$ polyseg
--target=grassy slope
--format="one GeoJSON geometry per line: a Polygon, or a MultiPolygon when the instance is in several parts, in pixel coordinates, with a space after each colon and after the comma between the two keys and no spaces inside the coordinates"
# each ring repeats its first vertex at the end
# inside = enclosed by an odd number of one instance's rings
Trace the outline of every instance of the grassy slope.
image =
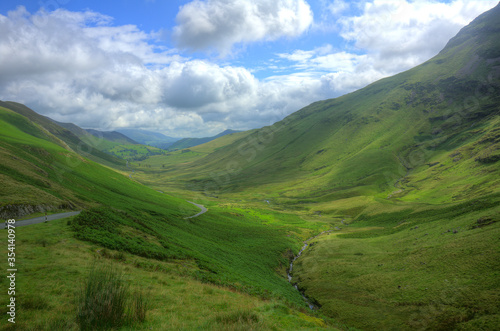
{"type": "Polygon", "coordinates": [[[491,160],[498,159],[498,108],[500,89],[497,54],[500,50],[497,22],[492,18],[488,30],[478,23],[466,29],[438,55],[424,64],[406,72],[378,81],[363,89],[338,98],[314,103],[270,127],[261,129],[197,161],[185,165],[184,170],[177,168],[170,175],[185,183],[186,187],[204,190],[206,186],[217,186],[217,192],[260,192],[282,198],[328,200],[334,195],[336,199],[357,196],[386,196],[401,189],[393,198],[432,203],[460,200],[454,193],[458,190],[468,190],[468,196],[479,196],[485,192],[498,190],[498,166],[494,163],[481,162],[482,157],[491,160]],[[472,186],[482,181],[481,189],[472,186]],[[446,171],[434,171],[446,165],[446,171]],[[438,166],[430,169],[437,162],[441,162],[438,166]],[[454,188],[447,188],[452,181],[454,188]]]}
{"type": "MultiPolygon", "coordinates": [[[[16,229],[16,256],[19,269],[16,280],[17,315],[15,328],[2,317],[1,330],[79,330],[75,320],[78,294],[94,259],[103,264],[115,266],[126,274],[125,279],[132,289],[147,294],[150,307],[144,324],[129,325],[123,329],[138,330],[194,330],[273,329],[277,330],[290,329],[324,329],[325,322],[302,311],[291,309],[278,300],[264,300],[225,288],[197,281],[191,276],[198,268],[190,261],[161,261],[140,257],[127,253],[104,249],[99,246],[75,239],[71,227],[67,225],[68,220],[63,219],[44,224],[40,224],[16,229]]],[[[8,286],[6,277],[1,277],[0,287],[4,288],[8,286]]],[[[3,304],[7,300],[6,291],[2,291],[0,297],[3,304]]],[[[0,251],[3,256],[7,255],[6,245],[2,245],[0,251]]],[[[0,234],[1,242],[6,242],[6,230],[0,234]]],[[[2,304],[1,314],[6,316],[6,305],[2,304]]]]}
{"type": "MultiPolygon", "coordinates": [[[[0,142],[3,155],[0,160],[2,169],[1,204],[23,203],[59,205],[63,202],[72,203],[77,208],[88,208],[73,220],[72,226],[58,229],[67,236],[71,228],[77,239],[94,243],[106,248],[148,259],[154,263],[186,264],[191,266],[189,272],[177,274],[189,278],[185,283],[194,284],[195,280],[220,285],[282,303],[262,314],[277,314],[282,316],[269,318],[282,327],[287,324],[290,318],[280,321],[283,316],[278,310],[284,310],[299,318],[291,318],[291,325],[316,327],[320,321],[284,307],[283,303],[300,310],[305,305],[300,295],[286,280],[285,272],[290,252],[297,252],[303,239],[329,226],[321,222],[307,222],[294,215],[272,212],[211,205],[208,213],[190,221],[183,218],[197,213],[197,208],[181,199],[161,193],[134,182],[125,176],[82,157],[52,142],[50,133],[25,117],[4,108],[0,110],[2,130],[0,142]]],[[[23,273],[23,282],[28,287],[20,292],[36,301],[55,301],[51,307],[66,303],[74,306],[74,300],[67,290],[55,291],[51,284],[46,289],[52,294],[42,299],[26,284],[37,283],[38,272],[23,273]]],[[[69,270],[63,282],[74,284],[81,276],[79,272],[73,274],[72,267],[52,249],[56,239],[44,234],[47,242],[41,246],[48,245],[47,252],[63,270],[69,270]]],[[[33,231],[19,229],[19,238],[36,244],[24,252],[35,257],[30,263],[34,270],[47,268],[46,261],[39,253],[33,231]]],[[[240,317],[240,305],[229,308],[224,304],[229,320],[240,317]]],[[[53,323],[38,315],[23,322],[32,327],[38,323],[53,323]]],[[[228,323],[223,315],[218,322],[213,322],[213,314],[198,322],[221,324],[228,323]]],[[[186,312],[169,314],[182,325],[186,312]]],[[[66,319],[64,323],[72,323],[66,307],[58,307],[66,319]]],[[[243,312],[252,316],[261,315],[258,311],[243,312]]],[[[19,267],[27,267],[22,258],[18,261],[19,267]]],[[[256,320],[252,317],[249,323],[259,323],[260,317],[256,320]]],[[[215,300],[209,295],[204,298],[211,302],[215,300]]],[[[67,248],[65,239],[61,239],[63,246],[67,248]]],[[[131,274],[131,278],[143,276],[131,274]]],[[[222,289],[216,296],[227,291],[222,289]]],[[[198,288],[205,287],[198,283],[198,288]]]]}
{"type": "Polygon", "coordinates": [[[368,330],[445,329],[482,330],[496,329],[500,324],[500,263],[500,251],[498,241],[500,230],[500,198],[498,194],[454,206],[416,208],[411,206],[399,211],[387,208],[385,213],[372,214],[366,213],[349,225],[338,223],[339,230],[333,235],[318,238],[296,263],[294,280],[322,305],[322,312],[347,324],[368,330]]]}
{"type": "Polygon", "coordinates": [[[235,133],[237,133],[237,131],[229,130],[225,130],[225,131],[220,133],[220,134],[210,137],[198,138],[184,138],[177,141],[172,144],[168,149],[173,151],[176,150],[184,149],[197,146],[208,143],[209,142],[226,135],[231,135],[235,133]]]}
{"type": "Polygon", "coordinates": [[[111,157],[115,157],[120,159],[120,163],[124,164],[124,160],[141,160],[151,156],[164,154],[164,151],[155,147],[143,145],[138,143],[118,132],[102,132],[94,130],[88,132],[71,123],[60,123],[56,122],[73,133],[75,135],[84,143],[101,152],[105,153],[111,157]]]}
{"type": "MultiPolygon", "coordinates": [[[[6,109],[0,109],[0,119],[3,129],[1,135],[1,151],[3,155],[0,160],[2,169],[3,182],[8,184],[2,187],[1,198],[2,204],[25,203],[31,201],[40,202],[39,196],[46,196],[47,200],[57,204],[63,201],[69,201],[73,204],[82,207],[95,205],[99,203],[119,207],[127,206],[126,199],[132,199],[145,206],[154,205],[177,205],[186,210],[196,210],[180,199],[166,197],[150,189],[131,181],[126,177],[80,156],[50,141],[51,135],[37,125],[20,115],[6,109]],[[17,187],[25,189],[22,194],[17,187]]],[[[177,215],[181,214],[176,207],[177,215]]]]}
{"type": "Polygon", "coordinates": [[[375,83],[361,90],[339,98],[314,103],[273,126],[251,132],[205,156],[192,154],[181,163],[144,173],[140,179],[150,184],[173,183],[198,191],[200,195],[250,202],[264,208],[269,200],[271,208],[294,210],[304,218],[329,222],[346,235],[322,236],[297,262],[294,281],[322,306],[320,311],[345,323],[365,329],[494,329],[499,327],[499,285],[498,213],[500,128],[499,119],[500,90],[498,60],[500,53],[498,7],[461,31],[440,54],[419,67],[375,83]]]}
{"type": "Polygon", "coordinates": [[[48,118],[38,114],[24,105],[14,102],[6,102],[0,101],[0,106],[13,111],[27,118],[34,123],[40,126],[49,136],[49,140],[67,149],[75,152],[98,163],[117,168],[125,168],[125,161],[103,152],[97,148],[95,144],[91,144],[81,139],[76,135],[70,131],[58,125],[48,118]]]}

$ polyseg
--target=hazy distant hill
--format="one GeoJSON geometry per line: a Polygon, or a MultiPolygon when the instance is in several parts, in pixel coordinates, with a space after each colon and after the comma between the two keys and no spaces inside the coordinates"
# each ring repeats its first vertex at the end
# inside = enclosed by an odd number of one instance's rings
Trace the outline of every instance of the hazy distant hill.
{"type": "Polygon", "coordinates": [[[181,139],[174,143],[169,146],[168,147],[169,150],[182,149],[192,147],[206,143],[223,136],[234,133],[240,132],[241,131],[232,130],[228,129],[216,135],[211,137],[195,138],[185,138],[181,139]]]}
{"type": "Polygon", "coordinates": [[[143,144],[165,149],[171,144],[179,140],[179,138],[175,138],[164,135],[160,133],[145,130],[135,129],[118,129],[117,132],[121,133],[130,138],[142,144],[143,144]]]}
{"type": "Polygon", "coordinates": [[[110,141],[123,143],[126,144],[140,144],[137,142],[123,134],[116,131],[102,131],[90,129],[86,129],[87,132],[98,138],[102,138],[110,141]]]}
{"type": "Polygon", "coordinates": [[[76,135],[81,138],[87,137],[91,135],[97,138],[100,138],[115,142],[130,144],[137,144],[139,143],[122,134],[116,131],[102,131],[91,129],[83,129],[72,123],[64,123],[52,120],[52,121],[60,126],[65,128],[72,132],[76,135]]]}

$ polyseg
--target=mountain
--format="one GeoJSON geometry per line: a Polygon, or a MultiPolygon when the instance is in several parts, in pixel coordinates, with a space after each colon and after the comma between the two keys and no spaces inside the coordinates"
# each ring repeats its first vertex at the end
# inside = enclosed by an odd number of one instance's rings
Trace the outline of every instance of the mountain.
{"type": "Polygon", "coordinates": [[[121,133],[135,141],[140,142],[138,143],[156,147],[166,149],[166,146],[179,140],[179,138],[174,138],[161,134],[161,133],[144,130],[136,129],[118,129],[117,132],[121,133]]]}
{"type": "MultiPolygon", "coordinates": [[[[96,162],[114,167],[125,167],[125,161],[101,151],[97,146],[93,140],[85,139],[86,133],[82,134],[82,136],[78,136],[70,130],[61,126],[56,122],[49,118],[41,115],[35,112],[26,106],[19,103],[8,101],[6,102],[0,101],[0,106],[15,112],[18,114],[23,116],[33,123],[41,127],[45,133],[45,136],[52,142],[70,151],[75,152],[96,162]]],[[[73,124],[66,125],[77,132],[84,130],[73,124]]]]}
{"type": "Polygon", "coordinates": [[[123,134],[116,131],[102,131],[91,129],[86,129],[87,132],[98,138],[102,138],[110,141],[123,143],[124,144],[138,144],[138,142],[137,142],[123,134]]]}
{"type": "Polygon", "coordinates": [[[228,129],[216,135],[211,137],[197,138],[184,138],[179,140],[172,144],[167,148],[170,150],[183,149],[187,148],[192,147],[206,143],[223,136],[239,132],[241,131],[237,131],[228,129]]]}
{"type": "Polygon", "coordinates": [[[158,167],[143,172],[154,179],[158,188],[175,186],[195,191],[227,206],[238,203],[244,209],[269,208],[278,211],[292,211],[306,220],[321,222],[330,227],[328,232],[312,237],[299,259],[293,263],[292,282],[317,306],[317,312],[348,326],[364,330],[495,330],[500,327],[500,254],[498,242],[500,228],[500,4],[477,18],[452,38],[441,52],[423,64],[400,74],[380,80],[362,89],[338,98],[316,102],[292,114],[280,122],[244,135],[206,155],[190,150],[178,164],[167,163],[170,156],[161,156],[154,160],[159,165],[165,160],[164,172],[158,167]]]}
{"type": "Polygon", "coordinates": [[[264,128],[189,165],[189,171],[195,175],[184,182],[186,186],[204,191],[206,187],[215,187],[217,192],[242,192],[246,190],[259,190],[263,196],[273,196],[291,203],[329,201],[360,196],[373,196],[385,199],[427,202],[431,203],[457,201],[498,191],[499,127],[500,77],[500,37],[499,6],[479,17],[452,39],[438,55],[419,66],[395,76],[383,79],[355,92],[333,99],[313,103],[271,126],[264,128]]]}
{"type": "MultiPolygon", "coordinates": [[[[147,188],[130,180],[126,174],[120,174],[91,160],[95,159],[104,164],[112,164],[120,168],[124,161],[94,149],[68,130],[56,124],[51,120],[36,113],[24,105],[11,102],[0,102],[0,122],[2,129],[0,136],[0,168],[1,172],[0,207],[1,217],[20,217],[35,211],[87,208],[103,204],[114,207],[127,196],[138,201],[145,199],[159,200],[166,204],[168,199],[147,188]]],[[[185,202],[173,199],[174,204],[185,202]]]]}
{"type": "MultiPolygon", "coordinates": [[[[65,128],[73,133],[81,139],[86,140],[90,139],[89,135],[91,135],[99,139],[104,139],[109,141],[114,142],[125,144],[137,144],[139,143],[122,134],[116,131],[102,131],[91,129],[83,129],[72,123],[64,123],[53,120],[52,121],[61,127],[65,128]]],[[[96,139],[91,139],[93,141],[96,139]]]]}
{"type": "MultiPolygon", "coordinates": [[[[187,329],[224,329],[227,325],[248,328],[289,327],[293,329],[312,328],[325,325],[323,320],[303,313],[304,303],[302,296],[285,278],[289,255],[300,248],[302,236],[322,226],[317,224],[305,224],[298,216],[267,211],[247,211],[210,204],[210,210],[196,219],[185,219],[198,213],[200,209],[185,200],[140,184],[130,175],[131,169],[120,172],[99,164],[83,156],[88,146],[73,133],[22,105],[8,102],[0,106],[0,217],[17,220],[30,214],[72,209],[82,211],[78,216],[19,228],[17,223],[15,232],[25,245],[16,262],[27,271],[15,284],[24,291],[19,296],[25,303],[38,305],[37,310],[48,317],[43,321],[31,317],[29,309],[18,314],[17,328],[26,329],[40,328],[49,330],[78,329],[79,317],[82,311],[75,297],[75,285],[84,287],[93,261],[118,271],[126,267],[127,282],[139,291],[151,277],[156,277],[148,288],[147,296],[141,296],[139,304],[154,302],[146,319],[120,321],[120,325],[136,328],[143,322],[146,329],[163,329],[171,324],[171,316],[166,317],[160,312],[171,307],[170,297],[181,298],[187,288],[200,290],[193,303],[208,310],[203,315],[198,308],[192,310],[195,317],[187,329]],[[166,280],[178,282],[175,289],[163,291],[166,280]],[[221,311],[208,312],[213,302],[220,302],[221,311]],[[45,285],[43,289],[35,286],[41,279],[45,285]],[[283,220],[271,224],[267,220],[279,218],[283,220]],[[46,304],[45,298],[50,298],[51,305],[46,304]]],[[[186,328],[184,308],[174,313],[179,320],[178,328],[186,328]]],[[[88,314],[93,318],[103,312],[90,306],[88,314]]],[[[105,297],[110,293],[101,290],[99,294],[105,297]]]]}

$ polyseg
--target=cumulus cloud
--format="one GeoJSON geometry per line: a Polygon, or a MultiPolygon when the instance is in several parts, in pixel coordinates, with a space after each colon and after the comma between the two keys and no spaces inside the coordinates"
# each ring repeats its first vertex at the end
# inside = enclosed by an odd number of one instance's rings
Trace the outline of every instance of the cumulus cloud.
{"type": "MultiPolygon", "coordinates": [[[[352,44],[345,50],[337,50],[332,44],[310,50],[296,50],[290,53],[276,54],[279,58],[289,61],[289,67],[304,74],[308,73],[311,79],[315,78],[321,82],[321,97],[334,97],[360,88],[374,81],[411,68],[422,63],[438,53],[445,45],[447,41],[474,18],[495,5],[497,1],[470,1],[456,0],[450,3],[441,3],[434,1],[407,1],[375,0],[363,2],[360,6],[361,12],[358,16],[343,16],[334,22],[344,40],[352,44]]],[[[336,0],[331,2],[322,1],[323,8],[329,8],[331,15],[337,16],[350,6],[346,2],[336,0]]]]}
{"type": "MultiPolygon", "coordinates": [[[[258,80],[248,68],[229,63],[224,65],[208,60],[185,58],[175,49],[159,48],[155,34],[146,32],[133,25],[114,26],[112,18],[95,12],[72,12],[60,9],[50,12],[40,11],[31,15],[23,6],[0,17],[0,99],[22,102],[39,112],[60,121],[72,122],[84,127],[108,130],[123,127],[133,127],[160,131],[173,136],[206,136],[216,134],[225,129],[249,129],[271,124],[314,101],[337,96],[364,86],[376,80],[409,68],[424,61],[439,51],[450,37],[477,15],[495,5],[495,1],[437,3],[433,1],[397,2],[376,0],[364,2],[359,15],[355,17],[343,16],[338,22],[342,35],[352,48],[340,49],[334,44],[314,48],[280,53],[270,62],[284,72],[258,80]]],[[[228,53],[236,44],[298,36],[307,30],[312,20],[311,9],[305,1],[235,1],[211,0],[203,2],[196,0],[182,7],[178,15],[178,25],[174,33],[180,44],[193,49],[215,49],[228,53]],[[232,17],[237,11],[238,21],[232,17]],[[192,13],[199,10],[198,18],[192,13]]],[[[325,5],[335,5],[331,15],[346,15],[346,1],[325,1],[325,5]]]]}
{"type": "Polygon", "coordinates": [[[296,37],[305,32],[313,22],[313,15],[309,4],[303,0],[278,0],[274,1],[262,0],[209,0],[205,1],[195,0],[183,6],[180,10],[176,18],[178,24],[173,31],[173,36],[179,47],[194,50],[207,50],[214,49],[224,55],[230,52],[234,44],[246,43],[264,40],[275,40],[282,37],[296,37]]]}
{"type": "Polygon", "coordinates": [[[159,52],[151,41],[151,36],[132,25],[114,27],[108,25],[110,21],[107,17],[91,12],[75,13],[59,9],[53,12],[28,13],[25,8],[20,7],[6,16],[0,16],[0,99],[24,102],[46,115],[61,121],[75,122],[81,126],[103,129],[111,129],[119,127],[140,127],[168,131],[181,136],[214,134],[219,132],[208,132],[230,124],[221,124],[229,112],[240,113],[247,109],[245,103],[255,96],[259,83],[248,70],[242,67],[220,66],[206,61],[185,59],[171,51],[159,52]]]}
{"type": "Polygon", "coordinates": [[[399,70],[409,68],[421,63],[439,52],[450,38],[454,36],[459,30],[477,16],[495,5],[498,1],[472,1],[456,0],[449,3],[441,3],[429,0],[412,1],[373,0],[375,1],[364,3],[362,15],[353,17],[344,17],[339,20],[342,27],[341,36],[345,39],[354,43],[355,47],[366,51],[379,57],[380,70],[392,71],[389,66],[395,67],[399,70]],[[393,60],[400,62],[395,66],[391,61],[393,60]]]}

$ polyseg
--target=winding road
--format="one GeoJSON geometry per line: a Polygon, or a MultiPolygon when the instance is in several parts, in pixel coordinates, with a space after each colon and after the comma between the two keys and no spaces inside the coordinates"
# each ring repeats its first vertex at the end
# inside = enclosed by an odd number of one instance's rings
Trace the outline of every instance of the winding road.
{"type": "Polygon", "coordinates": [[[200,204],[199,204],[189,201],[185,200],[188,202],[196,206],[201,209],[201,211],[195,215],[183,218],[186,219],[188,219],[197,217],[203,214],[209,210],[204,206],[200,204]]]}
{"type": "MultiPolygon", "coordinates": [[[[70,212],[60,213],[37,217],[28,219],[20,220],[15,222],[15,227],[31,225],[45,222],[46,221],[50,221],[73,216],[80,214],[81,211],[70,212]]],[[[185,219],[195,218],[203,214],[209,210],[205,206],[190,201],[186,201],[196,206],[202,210],[195,215],[187,217],[185,219]]],[[[5,221],[0,224],[0,229],[5,229],[5,221]]]]}
{"type": "MultiPolygon", "coordinates": [[[[37,217],[28,219],[20,220],[15,222],[15,227],[30,225],[40,223],[42,223],[46,221],[50,221],[54,220],[68,217],[77,215],[82,211],[76,211],[72,212],[69,212],[53,214],[50,215],[37,217]]],[[[5,228],[5,224],[3,221],[0,225],[0,229],[4,229],[5,228]]]]}

